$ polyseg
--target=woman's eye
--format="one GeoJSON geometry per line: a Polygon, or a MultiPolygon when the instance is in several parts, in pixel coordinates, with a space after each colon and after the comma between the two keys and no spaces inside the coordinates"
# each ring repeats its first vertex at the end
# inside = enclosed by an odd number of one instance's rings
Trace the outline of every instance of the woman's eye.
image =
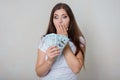
{"type": "Polygon", "coordinates": [[[54,19],[58,19],[58,16],[54,16],[54,19]]]}
{"type": "Polygon", "coordinates": [[[63,19],[66,19],[67,17],[68,16],[63,16],[63,19]]]}

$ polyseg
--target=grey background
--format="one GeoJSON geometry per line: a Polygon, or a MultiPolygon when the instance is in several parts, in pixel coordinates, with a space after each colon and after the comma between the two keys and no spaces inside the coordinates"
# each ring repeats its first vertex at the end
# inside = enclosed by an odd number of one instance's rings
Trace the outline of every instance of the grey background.
{"type": "Polygon", "coordinates": [[[37,49],[40,37],[44,34],[47,28],[48,23],[51,10],[56,3],[60,2],[64,2],[68,4],[72,9],[78,24],[79,25],[81,30],[85,36],[86,38],[87,43],[87,47],[85,63],[86,69],[82,69],[80,73],[79,74],[79,80],[120,80],[120,73],[119,75],[120,70],[119,66],[120,66],[120,35],[120,0],[0,0],[0,80],[40,80],[40,78],[36,76],[35,69],[35,65],[37,57],[37,49]]]}

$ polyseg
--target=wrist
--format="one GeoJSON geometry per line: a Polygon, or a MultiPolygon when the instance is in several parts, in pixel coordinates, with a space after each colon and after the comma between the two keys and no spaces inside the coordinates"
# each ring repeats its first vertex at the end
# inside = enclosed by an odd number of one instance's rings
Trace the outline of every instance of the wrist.
{"type": "Polygon", "coordinates": [[[53,64],[53,60],[49,59],[48,55],[46,53],[45,57],[45,61],[49,64],[51,64],[49,65],[53,64]]]}
{"type": "Polygon", "coordinates": [[[50,65],[54,64],[53,63],[52,61],[48,60],[45,61],[50,65]]]}

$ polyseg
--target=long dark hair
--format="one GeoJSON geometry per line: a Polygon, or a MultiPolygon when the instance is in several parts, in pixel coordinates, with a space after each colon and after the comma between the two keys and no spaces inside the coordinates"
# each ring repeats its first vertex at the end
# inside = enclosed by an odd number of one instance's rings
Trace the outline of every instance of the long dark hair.
{"type": "Polygon", "coordinates": [[[75,18],[71,9],[67,4],[63,3],[59,3],[57,4],[53,7],[53,8],[51,13],[49,22],[48,29],[46,33],[47,34],[53,33],[57,33],[56,29],[54,25],[53,20],[54,13],[56,10],[63,9],[66,11],[70,19],[70,21],[68,29],[68,38],[73,42],[76,47],[76,50],[75,55],[77,55],[79,51],[81,51],[83,56],[83,60],[85,58],[84,53],[85,53],[85,49],[82,49],[80,46],[81,43],[79,37],[80,39],[80,36],[84,37],[81,32],[80,29],[79,29],[77,24],[75,18]]]}

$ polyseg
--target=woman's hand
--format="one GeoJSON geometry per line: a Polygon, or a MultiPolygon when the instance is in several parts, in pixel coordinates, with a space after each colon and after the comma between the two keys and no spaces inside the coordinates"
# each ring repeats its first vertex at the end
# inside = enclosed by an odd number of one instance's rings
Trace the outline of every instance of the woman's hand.
{"type": "Polygon", "coordinates": [[[48,62],[53,63],[58,55],[60,54],[60,51],[58,47],[56,46],[52,46],[48,48],[46,52],[47,57],[48,57],[47,61],[50,61],[48,62]]]}
{"type": "Polygon", "coordinates": [[[59,34],[63,35],[68,36],[67,29],[64,25],[59,25],[57,28],[57,34],[59,34]]]}

